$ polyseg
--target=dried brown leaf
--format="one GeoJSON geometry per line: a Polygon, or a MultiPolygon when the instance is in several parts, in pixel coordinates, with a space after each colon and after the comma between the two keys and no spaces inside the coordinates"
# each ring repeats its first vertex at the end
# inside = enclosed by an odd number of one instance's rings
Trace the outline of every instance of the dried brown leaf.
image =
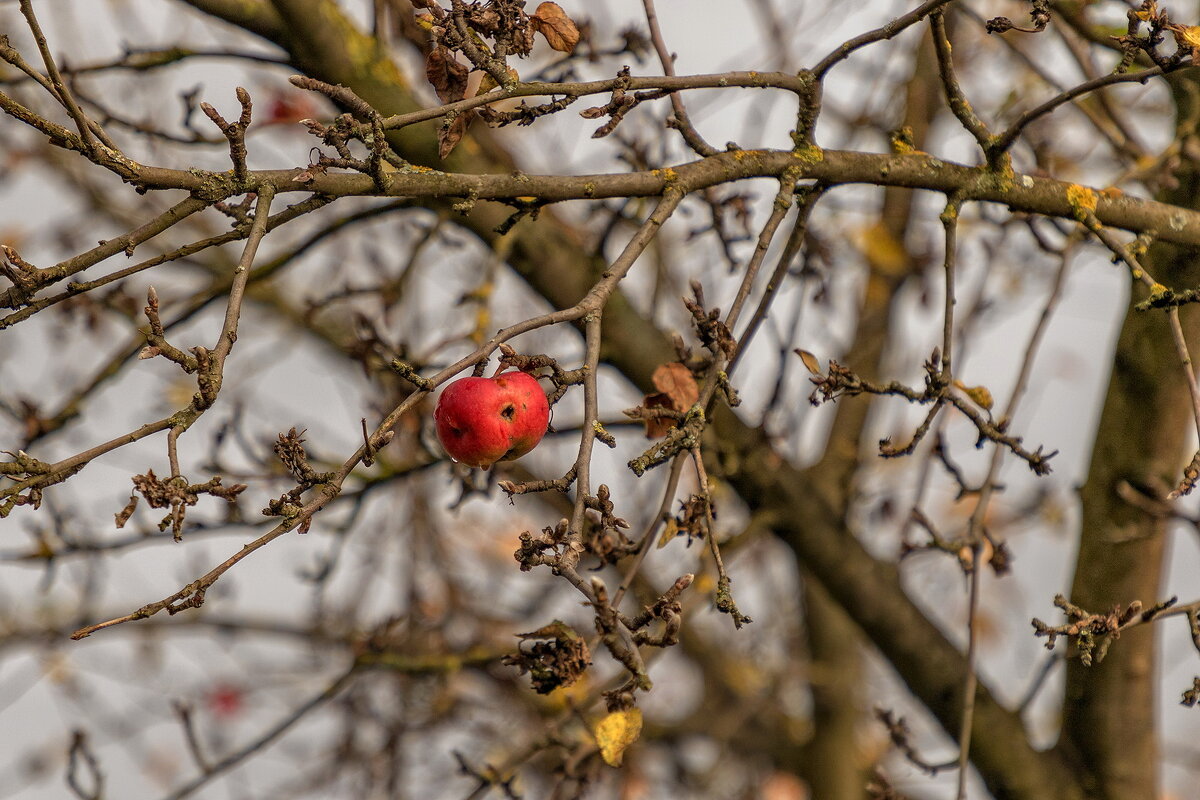
{"type": "MultiPolygon", "coordinates": [[[[665,437],[670,430],[675,424],[674,420],[668,417],[653,417],[644,419],[646,437],[650,439],[657,439],[665,437]]],[[[645,396],[642,403],[643,408],[673,408],[673,403],[669,396],[662,393],[645,396]]]]}
{"type": "Polygon", "coordinates": [[[580,32],[575,24],[558,4],[553,2],[543,2],[538,7],[534,15],[530,16],[530,22],[533,28],[544,36],[551,47],[559,52],[571,53],[580,40],[580,32]]]}
{"type": "Polygon", "coordinates": [[[681,413],[685,413],[699,400],[699,388],[694,377],[689,369],[682,362],[670,362],[657,367],[652,375],[652,384],[661,392],[670,398],[672,408],[681,413]]]}
{"type": "Polygon", "coordinates": [[[449,103],[464,99],[467,87],[468,68],[456,60],[452,52],[445,47],[439,45],[429,52],[426,61],[426,76],[442,103],[449,103]]]}
{"type": "Polygon", "coordinates": [[[439,131],[439,156],[443,159],[447,158],[465,134],[470,122],[474,115],[468,112],[457,116],[448,126],[443,126],[439,131]]]}
{"type": "Polygon", "coordinates": [[[821,376],[820,362],[814,354],[808,351],[796,348],[794,351],[801,359],[805,367],[812,375],[821,376]]]}

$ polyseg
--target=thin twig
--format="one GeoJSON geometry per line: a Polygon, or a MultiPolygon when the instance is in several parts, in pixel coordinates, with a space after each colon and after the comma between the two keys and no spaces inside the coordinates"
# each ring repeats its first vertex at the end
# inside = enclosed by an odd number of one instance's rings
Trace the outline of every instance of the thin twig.
{"type": "MultiPolygon", "coordinates": [[[[968,629],[968,642],[966,656],[966,667],[963,682],[963,706],[959,734],[959,747],[956,800],[966,800],[966,785],[969,773],[969,757],[975,706],[975,696],[977,684],[976,663],[978,643],[977,617],[979,604],[980,586],[982,571],[979,564],[979,556],[982,550],[982,540],[976,540],[971,543],[974,567],[969,576],[968,629]]],[[[997,453],[1003,452],[998,446],[992,450],[997,453]]],[[[977,508],[983,507],[982,500],[977,508]]]]}
{"type": "MultiPolygon", "coordinates": [[[[445,368],[424,383],[423,387],[410,394],[377,425],[369,440],[372,447],[379,450],[401,417],[423,400],[439,385],[468,367],[483,361],[503,343],[520,334],[543,327],[581,319],[592,311],[598,311],[682,199],[683,193],[671,191],[664,195],[657,207],[603,277],[575,306],[528,319],[501,330],[474,352],[445,368]]],[[[242,560],[281,536],[305,523],[339,494],[343,483],[367,452],[365,444],[357,449],[304,506],[202,576],[166,598],[146,605],[129,614],[80,628],[71,635],[75,639],[84,638],[99,630],[152,616],[165,610],[172,614],[201,605],[207,590],[227,571],[242,560]]],[[[169,417],[156,431],[170,426],[172,421],[169,417]]]]}
{"type": "Polygon", "coordinates": [[[86,152],[92,152],[96,147],[97,137],[108,147],[113,150],[117,149],[95,122],[87,118],[78,105],[64,81],[50,50],[47,40],[33,10],[32,0],[20,0],[20,9],[32,33],[44,63],[56,98],[75,122],[86,152]]]}
{"type": "Polygon", "coordinates": [[[215,779],[228,772],[247,758],[268,747],[306,716],[335,697],[346,687],[357,672],[357,664],[340,675],[323,690],[301,705],[256,739],[213,764],[210,768],[164,797],[163,800],[181,800],[191,795],[215,779]]]}
{"type": "Polygon", "coordinates": [[[944,228],[944,258],[943,262],[944,282],[943,333],[940,381],[947,386],[953,379],[954,310],[956,300],[955,281],[956,275],[957,234],[961,203],[957,197],[951,195],[940,218],[944,228]]]}
{"type": "MultiPolygon", "coordinates": [[[[990,541],[990,536],[985,526],[987,510],[996,490],[999,472],[1005,449],[994,443],[989,464],[989,468],[967,526],[967,543],[971,551],[971,569],[969,576],[967,672],[964,676],[963,695],[963,709],[959,737],[960,749],[957,800],[965,800],[971,735],[974,719],[974,699],[977,683],[975,664],[978,637],[977,620],[980,598],[980,583],[983,570],[980,561],[985,540],[990,541]]],[[[1001,418],[1011,421],[1024,394],[1036,355],[1055,309],[1061,297],[1069,267],[1071,252],[1069,246],[1062,255],[1051,292],[1026,346],[1019,373],[1001,418]]]]}
{"type": "Polygon", "coordinates": [[[274,195],[274,190],[265,188],[258,192],[254,220],[239,262],[235,269],[221,335],[211,353],[218,372],[230,353],[237,339],[237,334],[242,304],[257,250],[266,233],[270,209],[274,195]]]}
{"type": "Polygon", "coordinates": [[[977,116],[959,84],[954,68],[951,44],[948,39],[943,11],[938,10],[930,15],[931,28],[941,81],[948,105],[960,123],[975,139],[987,158],[992,165],[991,135],[986,126],[977,116]]]}
{"type": "Polygon", "coordinates": [[[731,329],[735,327],[772,241],[779,226],[792,206],[796,191],[795,172],[790,172],[780,176],[779,187],[774,200],[771,213],[761,229],[754,251],[747,265],[745,274],[727,314],[724,324],[731,329]]]}
{"type": "Polygon", "coordinates": [[[1035,675],[1029,686],[1014,710],[1015,714],[1022,715],[1030,707],[1046,683],[1055,666],[1066,662],[1061,653],[1051,653],[1046,656],[1045,660],[1035,675]]]}
{"type": "MultiPolygon", "coordinates": [[[[184,219],[208,207],[207,201],[194,197],[187,197],[146,223],[123,235],[101,242],[98,246],[50,267],[38,271],[34,278],[39,288],[71,276],[119,253],[132,254],[136,247],[177,224],[184,219]]],[[[0,308],[17,306],[12,304],[11,290],[0,292],[0,308]]],[[[0,330],[12,323],[7,318],[0,321],[0,330]]]]}
{"type": "Polygon", "coordinates": [[[918,23],[936,11],[955,0],[929,0],[908,13],[894,19],[879,28],[864,33],[846,41],[819,61],[812,69],[812,73],[819,81],[831,68],[847,58],[856,50],[879,41],[890,40],[908,28],[918,23]]]}
{"type": "Polygon", "coordinates": [[[192,707],[188,704],[180,701],[173,704],[173,708],[179,718],[180,722],[189,751],[197,767],[204,773],[211,773],[212,767],[201,746],[192,714],[192,707]]]}
{"type": "MultiPolygon", "coordinates": [[[[214,247],[243,239],[249,234],[249,228],[239,226],[225,233],[199,240],[105,275],[86,281],[70,282],[65,291],[30,303],[5,317],[0,317],[0,331],[24,320],[45,308],[67,301],[84,293],[159,265],[183,259],[214,247]]],[[[314,233],[303,243],[264,267],[257,268],[251,280],[257,280],[271,273],[294,258],[307,247],[336,232],[349,223],[399,207],[408,207],[406,201],[394,201],[337,220],[314,233]]],[[[269,219],[267,225],[268,232],[331,203],[334,198],[314,196],[288,207],[269,219]]],[[[228,285],[219,285],[208,292],[207,300],[228,294],[228,285]]],[[[205,208],[206,204],[200,203],[197,210],[205,208]]]]}
{"type": "Polygon", "coordinates": [[[663,493],[663,499],[657,512],[651,520],[644,533],[638,550],[624,574],[612,601],[612,605],[619,608],[621,602],[639,571],[649,551],[656,542],[659,528],[664,524],[674,500],[685,462],[689,454],[679,453],[674,460],[663,493]]]}
{"type": "MultiPolygon", "coordinates": [[[[1025,112],[1002,133],[995,137],[991,144],[993,151],[1000,152],[1008,150],[1028,125],[1040,118],[1049,114],[1063,105],[1104,87],[1125,83],[1135,82],[1145,85],[1150,79],[1167,73],[1163,67],[1152,67],[1141,71],[1128,73],[1114,73],[1094,78],[1062,92],[1038,106],[1025,112]]],[[[1191,66],[1186,63],[1179,66],[1191,66]]]]}
{"type": "Polygon", "coordinates": [[[657,89],[674,92],[691,89],[712,88],[774,88],[797,93],[803,90],[803,84],[792,74],[780,72],[733,71],[728,73],[675,76],[633,76],[626,78],[614,78],[585,82],[560,82],[554,83],[522,82],[507,88],[500,87],[476,96],[450,103],[384,118],[382,122],[385,130],[393,130],[454,114],[458,114],[507,99],[534,96],[553,96],[580,97],[610,92],[619,86],[631,90],[652,90],[657,89]]]}
{"type": "MultiPolygon", "coordinates": [[[[669,94],[674,114],[674,121],[672,126],[678,129],[689,146],[701,156],[713,155],[718,151],[706,142],[692,124],[681,95],[676,91],[669,94]]],[[[665,75],[671,77],[675,77],[674,56],[668,50],[658,21],[654,0],[642,0],[651,40],[657,54],[665,75]]]]}
{"type": "Polygon", "coordinates": [[[66,781],[70,789],[82,800],[103,800],[105,780],[97,759],[88,746],[87,735],[83,730],[74,730],[71,747],[69,751],[66,777],[66,781]],[[84,765],[91,776],[92,787],[90,791],[84,788],[79,776],[80,762],[84,765]]]}
{"type": "Polygon", "coordinates": [[[700,489],[704,503],[706,536],[710,551],[718,572],[718,581],[716,593],[716,607],[724,613],[729,614],[736,628],[740,628],[746,624],[752,622],[751,618],[741,613],[733,599],[730,589],[731,580],[726,569],[716,538],[716,531],[712,508],[711,486],[703,462],[703,457],[697,446],[691,450],[692,460],[696,470],[700,489]]]}
{"type": "Polygon", "coordinates": [[[748,343],[752,341],[759,327],[765,319],[772,303],[777,295],[792,264],[804,246],[808,222],[813,209],[825,190],[825,186],[811,186],[801,192],[797,203],[798,211],[787,240],[754,312],[737,341],[735,354],[728,364],[727,373],[731,376],[747,348],[748,343]]]}

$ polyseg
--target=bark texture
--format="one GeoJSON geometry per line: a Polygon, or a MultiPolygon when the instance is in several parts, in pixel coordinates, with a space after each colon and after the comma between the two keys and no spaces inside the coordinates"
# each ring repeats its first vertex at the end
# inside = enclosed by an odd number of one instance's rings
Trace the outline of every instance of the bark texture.
{"type": "MultiPolygon", "coordinates": [[[[1192,405],[1181,360],[1173,348],[1165,311],[1138,312],[1132,308],[1146,293],[1137,283],[1122,326],[1086,482],[1081,492],[1082,524],[1071,602],[1097,614],[1138,600],[1148,606],[1159,600],[1167,519],[1152,515],[1122,499],[1118,493],[1122,484],[1157,499],[1176,483],[1194,445],[1192,405]]],[[[1091,795],[1106,800],[1156,800],[1159,762],[1156,625],[1134,629],[1114,643],[1102,663],[1087,668],[1076,658],[1068,663],[1061,749],[1070,754],[1091,795]]],[[[1196,250],[1159,243],[1148,250],[1144,264],[1155,279],[1171,287],[1192,287],[1200,283],[1200,263],[1196,250]]],[[[1181,143],[1196,142],[1197,83],[1194,78],[1172,77],[1181,143]]],[[[1200,177],[1192,165],[1177,173],[1178,186],[1161,193],[1158,199],[1187,208],[1199,208],[1200,177]]],[[[1181,320],[1189,345],[1200,338],[1200,320],[1191,308],[1181,309],[1181,320]]]]}

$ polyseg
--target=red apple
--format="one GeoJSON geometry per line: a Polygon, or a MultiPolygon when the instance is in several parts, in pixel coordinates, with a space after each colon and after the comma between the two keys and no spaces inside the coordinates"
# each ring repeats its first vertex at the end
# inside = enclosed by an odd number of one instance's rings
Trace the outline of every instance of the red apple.
{"type": "Polygon", "coordinates": [[[245,694],[241,688],[230,684],[220,683],[210,689],[205,699],[209,709],[215,717],[228,720],[235,718],[244,709],[245,694]]]}
{"type": "Polygon", "coordinates": [[[452,382],[442,393],[436,406],[435,417],[438,438],[449,455],[457,461],[487,470],[494,462],[516,459],[532,450],[541,440],[549,424],[549,408],[546,396],[536,378],[524,372],[508,371],[492,378],[468,377],[452,382]]]}

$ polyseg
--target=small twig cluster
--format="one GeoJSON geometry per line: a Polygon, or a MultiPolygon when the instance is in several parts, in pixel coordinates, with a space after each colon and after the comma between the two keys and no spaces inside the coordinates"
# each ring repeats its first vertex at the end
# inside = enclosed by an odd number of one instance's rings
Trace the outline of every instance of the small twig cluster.
{"type": "MultiPolygon", "coordinates": [[[[1172,597],[1145,610],[1140,601],[1133,601],[1123,609],[1118,606],[1106,613],[1093,613],[1070,603],[1064,595],[1055,595],[1054,604],[1066,614],[1068,622],[1058,626],[1051,626],[1037,618],[1031,620],[1037,637],[1046,637],[1046,649],[1053,649],[1059,637],[1067,638],[1075,648],[1082,663],[1087,667],[1103,660],[1113,642],[1119,638],[1124,629],[1153,621],[1177,604],[1177,597],[1172,597]]],[[[1173,612],[1191,614],[1190,607],[1184,607],[1173,612]]]]}
{"type": "Polygon", "coordinates": [[[614,507],[609,487],[601,483],[595,496],[585,498],[585,505],[589,511],[588,522],[583,532],[583,538],[587,552],[599,559],[602,564],[615,564],[627,557],[636,553],[639,548],[639,544],[630,540],[623,531],[630,527],[628,521],[614,515],[614,507]]]}
{"type": "Polygon", "coordinates": [[[323,94],[340,107],[349,109],[348,113],[340,114],[328,126],[312,119],[301,120],[308,132],[337,153],[336,158],[317,151],[315,160],[292,179],[294,183],[303,184],[313,182],[315,176],[323,174],[330,169],[342,169],[355,171],[371,176],[377,190],[386,191],[389,184],[385,162],[392,170],[410,170],[412,166],[393,150],[385,138],[382,115],[348,88],[323,82],[310,77],[296,75],[288,80],[298,88],[323,94]],[[357,141],[367,150],[366,158],[356,156],[350,145],[357,141]]]}
{"type": "Polygon", "coordinates": [[[1167,11],[1158,9],[1157,0],[1144,0],[1139,7],[1129,9],[1127,13],[1128,27],[1126,34],[1115,38],[1123,53],[1122,59],[1117,68],[1116,72],[1124,72],[1134,64],[1139,54],[1144,54],[1156,66],[1165,70],[1172,70],[1181,66],[1189,57],[1194,64],[1200,51],[1200,27],[1180,25],[1172,22],[1167,11]],[[1173,38],[1176,46],[1172,53],[1164,54],[1160,50],[1168,34],[1173,38]],[[1144,23],[1146,27],[1145,35],[1141,30],[1144,23]]]}
{"type": "MultiPolygon", "coordinates": [[[[558,5],[552,2],[543,2],[532,15],[525,12],[525,0],[502,0],[484,3],[453,0],[448,10],[432,0],[417,0],[413,5],[426,10],[417,17],[419,24],[429,32],[433,44],[426,57],[426,75],[441,101],[448,105],[468,98],[468,76],[472,70],[482,72],[484,76],[475,93],[482,94],[498,87],[508,90],[515,86],[519,74],[506,62],[510,55],[522,58],[532,53],[536,35],[540,33],[551,47],[569,54],[580,41],[580,30],[558,5]],[[470,63],[470,69],[456,59],[459,53],[470,63]]],[[[577,97],[568,96],[530,108],[522,102],[516,111],[501,112],[484,105],[475,110],[455,111],[446,114],[439,132],[439,152],[445,159],[461,139],[476,113],[491,125],[531,124],[539,117],[559,111],[574,102],[577,97]]]]}
{"type": "MultiPolygon", "coordinates": [[[[977,551],[974,539],[969,535],[946,537],[929,517],[919,508],[915,507],[909,512],[912,523],[924,530],[928,537],[927,541],[920,543],[914,543],[905,536],[901,541],[900,558],[903,559],[917,553],[928,552],[943,552],[955,557],[964,574],[970,575],[975,569],[981,555],[977,551]]],[[[984,529],[983,534],[987,542],[981,557],[997,577],[1011,572],[1012,554],[1007,542],[995,539],[984,529]]]]}
{"type": "MultiPolygon", "coordinates": [[[[339,475],[335,472],[318,472],[310,465],[307,452],[304,448],[303,430],[299,432],[293,427],[286,433],[281,433],[273,447],[274,452],[291,475],[296,481],[296,485],[278,498],[270,500],[262,512],[267,517],[281,517],[287,520],[295,518],[301,513],[304,504],[302,497],[303,493],[316,486],[335,480],[339,475]]],[[[307,533],[313,519],[309,516],[302,519],[298,528],[298,533],[307,533]]]]}
{"type": "MultiPolygon", "coordinates": [[[[668,647],[675,644],[682,619],[678,596],[692,583],[693,575],[682,576],[654,603],[632,618],[622,613],[610,599],[606,584],[597,576],[585,584],[575,570],[584,552],[595,556],[603,563],[612,552],[604,550],[595,551],[572,534],[568,520],[564,519],[553,527],[546,527],[538,534],[527,531],[520,535],[521,546],[514,554],[523,572],[538,566],[547,566],[557,575],[565,577],[583,593],[594,610],[597,633],[613,657],[626,668],[630,676],[630,689],[650,690],[651,684],[642,657],[637,648],[642,645],[668,647]],[[665,624],[660,634],[649,634],[645,628],[656,618],[665,624]]],[[[556,644],[543,645],[527,653],[518,653],[509,661],[534,671],[535,687],[565,685],[574,681],[587,665],[581,658],[589,651],[577,648],[568,636],[565,646],[556,626],[554,637],[538,636],[556,639],[556,644]]],[[[623,520],[613,519],[618,526],[623,520]]]]}
{"type": "Polygon", "coordinates": [[[1047,27],[1052,17],[1050,0],[1031,0],[1031,7],[1030,16],[1033,26],[1029,28],[1021,27],[1012,22],[1008,17],[999,16],[991,19],[986,22],[985,28],[988,33],[1003,33],[1012,30],[1028,33],[1040,33],[1047,27]]]}
{"type": "Polygon", "coordinates": [[[580,116],[586,119],[596,119],[607,116],[608,120],[592,133],[592,138],[597,139],[606,137],[613,133],[630,112],[643,102],[659,99],[669,94],[665,90],[655,89],[630,92],[631,78],[629,67],[625,66],[618,71],[615,84],[612,88],[609,102],[603,105],[590,107],[580,112],[580,116]]]}
{"type": "Polygon", "coordinates": [[[1022,438],[1007,433],[1008,419],[992,420],[989,408],[980,406],[979,401],[983,394],[968,387],[959,387],[945,380],[938,351],[925,364],[925,385],[923,390],[914,389],[898,381],[879,383],[864,379],[831,358],[824,373],[811,356],[804,351],[797,351],[814,377],[810,378],[816,388],[809,399],[815,406],[839,398],[865,394],[900,397],[921,405],[933,404],[933,408],[905,445],[895,447],[887,437],[879,442],[879,453],[887,458],[911,454],[930,429],[937,412],[947,405],[953,406],[971,421],[978,433],[977,448],[989,441],[1001,445],[1026,462],[1036,475],[1045,475],[1051,471],[1049,461],[1058,451],[1044,453],[1043,446],[1032,452],[1022,446],[1022,438]]]}
{"type": "Polygon", "coordinates": [[[152,469],[143,474],[132,477],[135,490],[126,506],[115,515],[116,527],[121,529],[136,510],[139,494],[151,508],[170,508],[171,512],[158,523],[158,530],[163,531],[170,527],[175,541],[181,541],[185,515],[184,508],[195,505],[201,495],[210,495],[234,504],[239,495],[246,490],[248,484],[235,484],[227,487],[222,485],[220,476],[215,476],[203,484],[188,484],[185,477],[175,476],[165,480],[157,477],[152,469]]]}
{"type": "Polygon", "coordinates": [[[956,762],[952,761],[947,763],[932,763],[922,757],[916,747],[912,742],[912,732],[904,718],[895,714],[891,709],[876,706],[874,713],[876,720],[885,727],[893,747],[900,751],[907,761],[929,776],[933,777],[943,770],[955,766],[956,762]]]}

